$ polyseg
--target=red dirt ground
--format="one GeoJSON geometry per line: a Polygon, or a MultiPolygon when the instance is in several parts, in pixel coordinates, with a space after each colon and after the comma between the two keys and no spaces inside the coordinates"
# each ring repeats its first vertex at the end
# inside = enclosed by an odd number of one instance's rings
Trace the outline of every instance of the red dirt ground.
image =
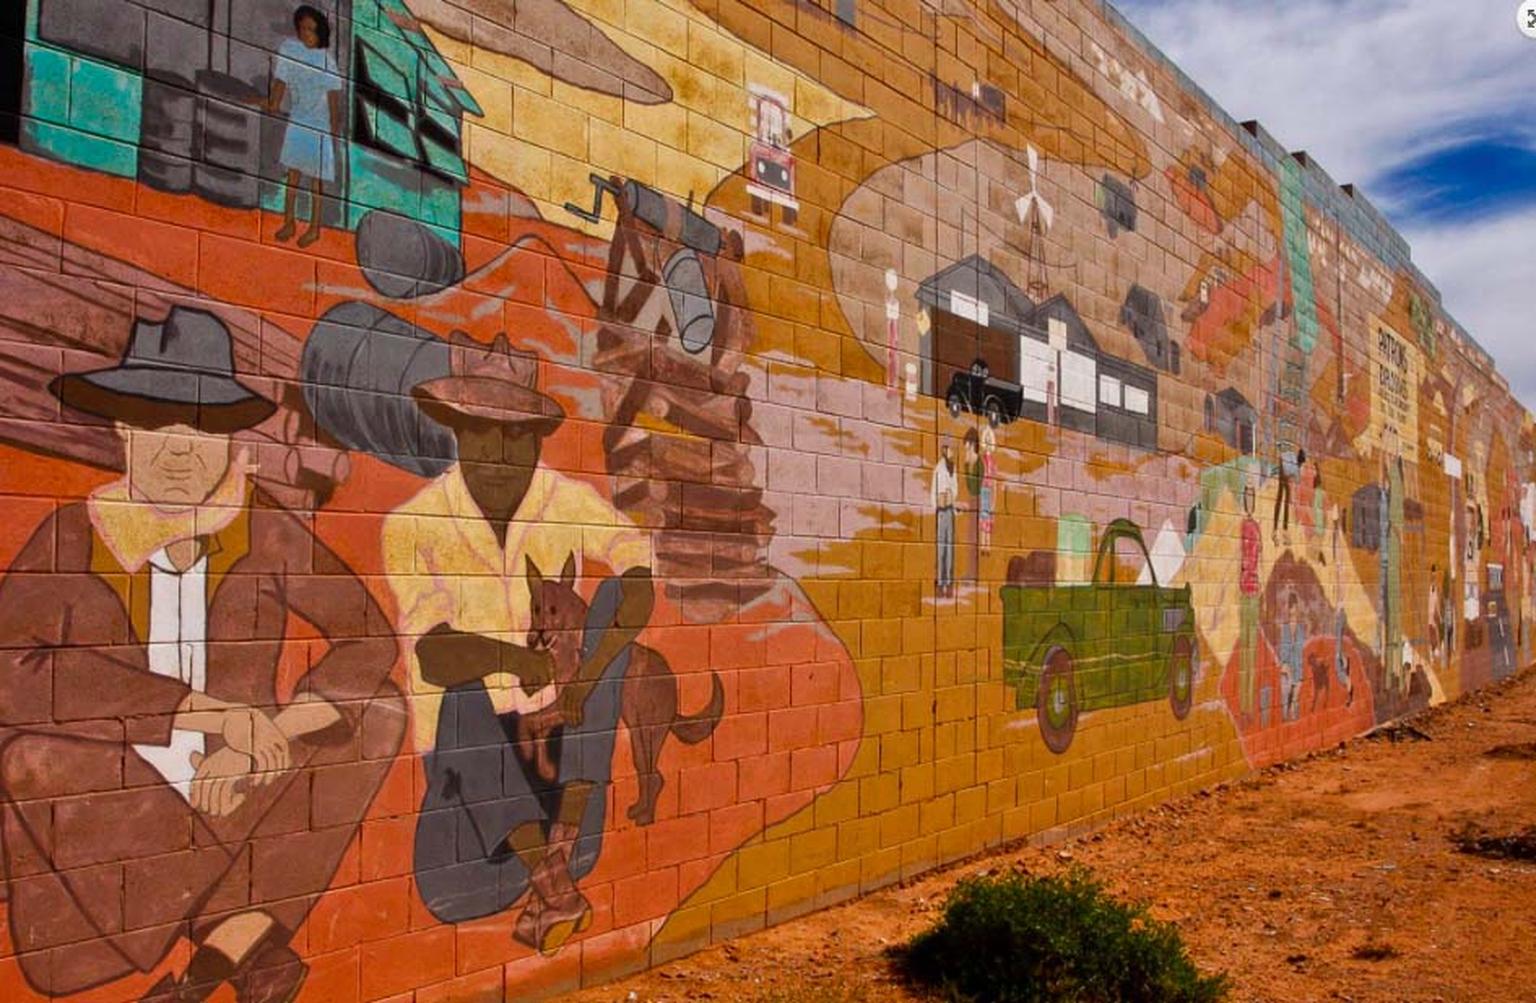
{"type": "Polygon", "coordinates": [[[1514,679],[1298,763],[1276,766],[1234,784],[1117,821],[1100,832],[1055,847],[1014,847],[717,947],[611,985],[567,995],[564,1003],[691,1000],[832,1003],[930,999],[899,983],[883,952],[934,922],[948,888],[963,875],[1011,868],[1046,874],[1076,863],[1090,867],[1116,894],[1148,901],[1155,916],[1177,923],[1199,965],[1231,975],[1234,1003],[1340,1001],[1395,1003],[1536,1001],[1536,939],[1530,936],[1536,908],[1536,864],[1459,853],[1450,837],[1468,825],[1502,836],[1536,825],[1536,737],[1536,669],[1514,679]]]}

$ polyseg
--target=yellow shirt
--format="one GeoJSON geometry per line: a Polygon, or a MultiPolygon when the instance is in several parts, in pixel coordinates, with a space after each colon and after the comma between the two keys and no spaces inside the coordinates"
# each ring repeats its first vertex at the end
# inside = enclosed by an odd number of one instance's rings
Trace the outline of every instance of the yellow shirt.
{"type": "MultiPolygon", "coordinates": [[[[587,571],[588,560],[600,562],[613,574],[652,565],[649,538],[591,485],[542,466],[535,468],[526,496],[508,525],[504,549],[473,499],[456,464],[384,519],[382,537],[385,568],[398,605],[399,627],[408,656],[417,747],[427,751],[434,745],[442,689],[423,680],[415,653],[415,640],[439,624],[523,645],[531,622],[526,561],[530,557],[543,575],[557,578],[568,556],[575,554],[580,578],[596,577],[597,570],[587,571]]],[[[521,694],[519,679],[505,672],[486,676],[485,684],[499,712],[512,710],[521,694]]],[[[594,584],[578,581],[578,589],[589,599],[594,584]]]]}

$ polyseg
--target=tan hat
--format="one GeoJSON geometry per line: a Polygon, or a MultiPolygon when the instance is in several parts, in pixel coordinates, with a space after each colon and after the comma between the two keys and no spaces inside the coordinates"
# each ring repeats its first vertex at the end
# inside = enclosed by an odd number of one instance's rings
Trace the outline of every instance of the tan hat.
{"type": "Polygon", "coordinates": [[[490,346],[478,341],[461,330],[450,335],[450,375],[417,384],[411,392],[428,417],[452,428],[470,421],[525,426],[539,435],[551,434],[565,418],[560,404],[537,389],[539,360],[535,353],[513,350],[505,333],[499,334],[490,346]]]}

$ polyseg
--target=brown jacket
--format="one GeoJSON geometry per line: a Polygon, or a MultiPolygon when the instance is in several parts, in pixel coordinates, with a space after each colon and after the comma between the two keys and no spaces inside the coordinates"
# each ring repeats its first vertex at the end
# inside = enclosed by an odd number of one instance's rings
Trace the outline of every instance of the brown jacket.
{"type": "MultiPolygon", "coordinates": [[[[292,699],[278,679],[285,666],[309,664],[292,687],[330,700],[343,718],[329,729],[291,741],[292,766],[264,786],[248,787],[243,804],[227,817],[211,818],[195,809],[130,747],[169,742],[173,713],[189,691],[182,682],[151,673],[143,640],[148,632],[149,574],[124,572],[94,531],[83,503],[65,506],[41,524],[0,583],[0,839],[12,937],[23,973],[36,990],[55,995],[75,992],[157,966],[183,935],[197,939],[226,914],[260,908],[288,933],[296,929],[333,877],[397,751],[405,729],[404,702],[389,678],[398,652],[388,622],[359,579],[294,516],[258,496],[234,522],[205,541],[208,566],[206,693],[217,698],[272,709],[292,699]],[[296,636],[294,618],[313,630],[296,636]]],[[[222,743],[210,734],[209,754],[222,743]]]]}
{"type": "MultiPolygon", "coordinates": [[[[162,744],[169,740],[172,713],[188,693],[185,683],[149,672],[144,639],[148,632],[150,584],[148,566],[133,574],[124,571],[94,531],[83,503],[67,505],[41,524],[0,583],[0,736],[13,729],[101,741],[162,744]]],[[[359,703],[377,694],[393,668],[397,650],[390,623],[357,577],[292,514],[256,495],[248,511],[208,541],[207,695],[261,707],[276,706],[279,661],[292,614],[307,622],[330,646],[299,680],[297,692],[311,691],[336,705],[352,728],[359,703]]]]}

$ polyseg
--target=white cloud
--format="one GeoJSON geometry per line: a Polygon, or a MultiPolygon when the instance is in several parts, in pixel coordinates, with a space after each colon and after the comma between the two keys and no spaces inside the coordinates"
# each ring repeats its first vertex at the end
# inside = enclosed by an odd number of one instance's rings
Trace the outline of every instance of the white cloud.
{"type": "Polygon", "coordinates": [[[1417,265],[1441,291],[1446,308],[1496,360],[1512,391],[1530,408],[1536,411],[1536,287],[1531,274],[1536,265],[1536,206],[1470,223],[1445,223],[1404,230],[1417,265]]]}
{"type": "Polygon", "coordinates": [[[1340,182],[1368,183],[1392,166],[1486,125],[1493,118],[1506,119],[1536,85],[1536,43],[1517,32],[1513,2],[1464,3],[1444,0],[1297,0],[1287,3],[1255,3],[1250,0],[1136,0],[1121,7],[1130,19],[1237,119],[1258,118],[1278,140],[1294,149],[1305,149],[1340,182]]]}
{"type": "Polygon", "coordinates": [[[1536,263],[1536,207],[1468,221],[1415,221],[1383,194],[1373,194],[1373,183],[1427,153],[1498,132],[1518,132],[1536,146],[1536,117],[1518,114],[1536,90],[1536,43],[1517,31],[1514,0],[1392,0],[1293,0],[1287,3],[1257,3],[1252,0],[1131,0],[1120,5],[1124,13],[1236,119],[1256,118],[1289,149],[1304,149],[1339,182],[1356,182],[1395,223],[1412,245],[1415,263],[1441,290],[1447,310],[1494,356],[1515,393],[1536,408],[1536,340],[1527,318],[1536,314],[1536,286],[1526,272],[1536,263]]]}

